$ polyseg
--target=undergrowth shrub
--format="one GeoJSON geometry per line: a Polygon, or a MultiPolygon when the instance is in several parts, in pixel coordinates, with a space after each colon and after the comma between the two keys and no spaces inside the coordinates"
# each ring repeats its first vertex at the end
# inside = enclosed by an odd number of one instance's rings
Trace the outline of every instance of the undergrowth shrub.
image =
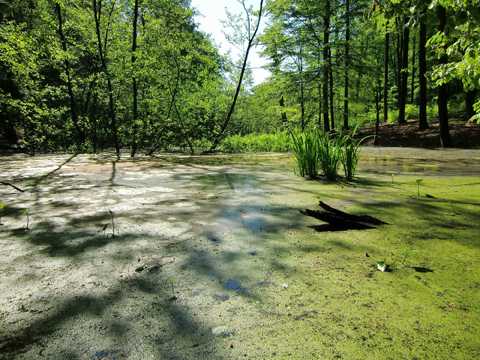
{"type": "Polygon", "coordinates": [[[276,132],[278,133],[264,134],[250,134],[242,136],[240,135],[233,135],[224,139],[220,147],[220,150],[227,153],[263,152],[286,152],[291,150],[292,144],[292,140],[287,132],[276,132]]]}

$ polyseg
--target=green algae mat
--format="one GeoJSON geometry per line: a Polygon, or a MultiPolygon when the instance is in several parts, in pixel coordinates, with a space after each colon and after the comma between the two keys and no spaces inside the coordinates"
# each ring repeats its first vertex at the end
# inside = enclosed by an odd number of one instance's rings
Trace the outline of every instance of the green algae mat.
{"type": "Polygon", "coordinates": [[[192,157],[173,155],[117,160],[109,154],[68,156],[52,155],[35,157],[13,156],[0,158],[0,181],[12,183],[26,191],[22,193],[9,186],[0,186],[0,223],[0,359],[475,359],[480,358],[480,151],[399,149],[376,148],[363,150],[358,178],[352,183],[333,183],[303,180],[293,174],[293,160],[289,155],[273,154],[192,157]],[[302,216],[300,209],[318,209],[319,200],[352,214],[371,215],[390,224],[369,230],[322,231],[318,220],[302,216]],[[388,264],[390,272],[378,271],[377,263],[388,264]]]}

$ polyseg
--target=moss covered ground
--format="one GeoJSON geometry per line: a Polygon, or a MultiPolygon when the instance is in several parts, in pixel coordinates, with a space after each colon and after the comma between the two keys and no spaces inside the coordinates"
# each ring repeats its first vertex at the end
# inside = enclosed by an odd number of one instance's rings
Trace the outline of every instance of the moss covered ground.
{"type": "Polygon", "coordinates": [[[25,190],[24,194],[2,185],[0,199],[5,204],[0,231],[0,359],[471,359],[480,358],[480,151],[431,151],[411,149],[367,149],[363,152],[359,175],[353,184],[303,180],[292,173],[293,163],[289,154],[190,157],[172,156],[115,161],[110,155],[80,156],[1,157],[1,180],[13,182],[25,190]],[[317,209],[319,200],[352,213],[374,215],[390,224],[372,230],[335,232],[314,230],[319,221],[301,216],[299,209],[317,209]],[[376,269],[377,261],[385,261],[392,271],[383,273],[376,269]]]}

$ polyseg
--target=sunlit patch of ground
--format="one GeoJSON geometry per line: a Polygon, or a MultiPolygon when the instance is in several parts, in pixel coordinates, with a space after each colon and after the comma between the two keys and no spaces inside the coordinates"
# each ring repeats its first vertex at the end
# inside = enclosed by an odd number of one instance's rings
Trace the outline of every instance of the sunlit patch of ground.
{"type": "Polygon", "coordinates": [[[0,230],[0,358],[37,359],[367,359],[480,359],[480,151],[438,151],[382,148],[364,150],[359,178],[352,184],[302,180],[294,175],[291,156],[276,154],[190,157],[169,155],[116,161],[110,154],[68,156],[0,157],[0,181],[10,181],[26,191],[21,193],[8,186],[0,186],[0,200],[7,205],[2,211],[0,230]],[[391,224],[370,231],[316,232],[310,227],[320,222],[301,216],[299,209],[316,208],[319,200],[353,213],[370,214],[391,224]],[[393,271],[383,274],[374,268],[377,261],[385,261],[393,271]],[[424,267],[434,272],[417,272],[424,267]]]}

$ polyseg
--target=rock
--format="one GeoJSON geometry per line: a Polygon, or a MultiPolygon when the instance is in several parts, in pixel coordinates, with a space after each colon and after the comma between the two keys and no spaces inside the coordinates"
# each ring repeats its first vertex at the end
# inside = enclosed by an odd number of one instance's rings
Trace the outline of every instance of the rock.
{"type": "Polygon", "coordinates": [[[225,284],[224,287],[228,290],[232,290],[237,292],[241,292],[245,290],[241,285],[239,281],[234,279],[228,279],[225,284]]]}
{"type": "Polygon", "coordinates": [[[223,293],[218,293],[214,295],[214,298],[219,301],[224,302],[229,300],[230,298],[231,297],[227,294],[223,293]]]}
{"type": "Polygon", "coordinates": [[[217,337],[229,337],[233,335],[234,333],[232,330],[225,326],[219,326],[212,329],[212,334],[217,337]]]}
{"type": "Polygon", "coordinates": [[[377,262],[376,266],[379,271],[383,272],[387,272],[389,271],[389,267],[388,266],[385,262],[381,261],[382,262],[377,262]]]}

